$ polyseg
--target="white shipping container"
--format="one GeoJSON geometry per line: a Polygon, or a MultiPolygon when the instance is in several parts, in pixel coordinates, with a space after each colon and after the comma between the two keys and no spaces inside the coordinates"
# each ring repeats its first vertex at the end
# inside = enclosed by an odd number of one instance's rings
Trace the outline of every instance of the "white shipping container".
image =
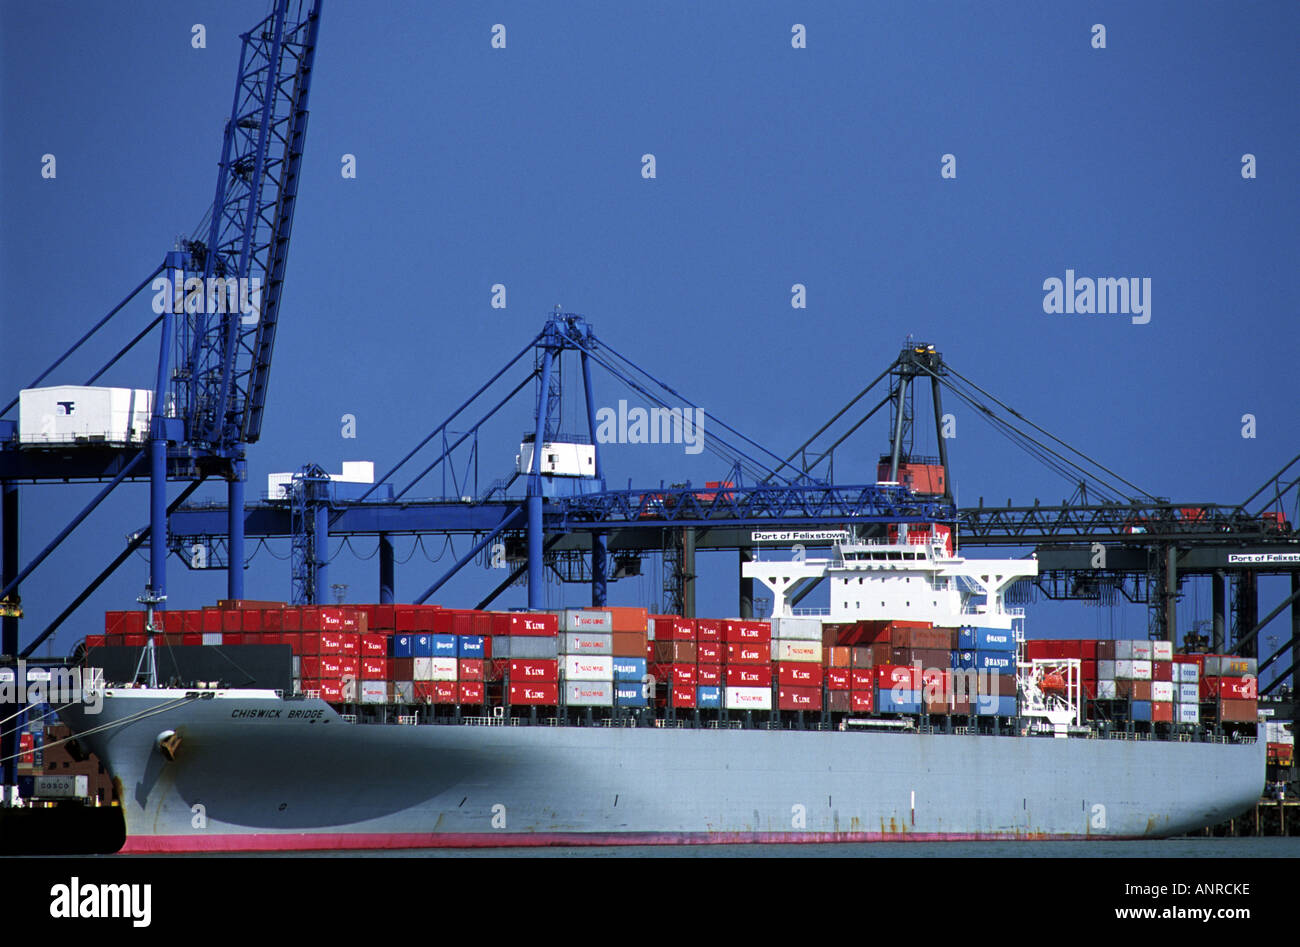
{"type": "Polygon", "coordinates": [[[1171,661],[1173,656],[1173,643],[1168,641],[1157,641],[1152,643],[1152,659],[1158,661],[1171,661]]]}
{"type": "Polygon", "coordinates": [[[456,658],[426,658],[430,663],[430,677],[426,680],[445,682],[455,682],[458,678],[458,662],[456,658]]]}
{"type": "Polygon", "coordinates": [[[771,619],[772,636],[774,640],[790,640],[813,641],[820,643],[822,639],[822,624],[819,619],[811,618],[799,618],[781,617],[771,619]]]}
{"type": "Polygon", "coordinates": [[[138,444],[147,441],[152,409],[152,390],[141,389],[77,386],[55,386],[21,390],[19,409],[19,439],[21,444],[40,446],[44,445],[86,443],[138,444]]]}
{"type": "Polygon", "coordinates": [[[223,634],[219,632],[202,633],[202,644],[206,646],[217,646],[223,644],[223,634]]]}
{"type": "Polygon", "coordinates": [[[89,790],[88,775],[38,775],[34,777],[33,794],[35,798],[56,799],[85,798],[89,796],[89,790]]]}
{"type": "Polygon", "coordinates": [[[1199,723],[1199,704],[1193,703],[1180,703],[1175,705],[1175,722],[1182,724],[1195,724],[1199,723]]]}
{"type": "Polygon", "coordinates": [[[612,634],[566,633],[560,636],[561,640],[560,645],[562,654],[571,655],[612,655],[612,634]]]}
{"type": "Polygon", "coordinates": [[[1130,659],[1116,659],[1114,662],[1114,676],[1116,680],[1133,680],[1133,670],[1134,662],[1130,659]]]}
{"type": "Polygon", "coordinates": [[[395,691],[396,701],[402,703],[414,703],[414,689],[412,681],[398,681],[392,683],[392,687],[395,691]]]}
{"type": "Polygon", "coordinates": [[[577,681],[566,681],[564,685],[565,703],[571,706],[600,706],[605,707],[612,706],[614,695],[614,684],[610,681],[599,682],[577,681]]]}
{"type": "Polygon", "coordinates": [[[590,611],[571,609],[558,612],[560,632],[584,632],[611,633],[613,629],[612,613],[605,611],[590,611]]]}
{"type": "Polygon", "coordinates": [[[1097,682],[1097,699],[1116,699],[1117,693],[1116,681],[1109,679],[1099,679],[1097,682]]]}
{"type": "Polygon", "coordinates": [[[1133,679],[1141,681],[1149,681],[1153,679],[1153,663],[1150,659],[1142,660],[1135,659],[1132,663],[1133,667],[1133,679]]]}
{"type": "Polygon", "coordinates": [[[387,704],[388,692],[388,682],[367,680],[361,682],[361,691],[360,702],[364,704],[387,704]]]}
{"type": "Polygon", "coordinates": [[[725,705],[727,709],[744,710],[770,710],[772,706],[772,695],[770,687],[725,687],[725,705]]]}
{"type": "Polygon", "coordinates": [[[491,654],[494,659],[516,658],[521,659],[554,659],[558,656],[559,639],[555,637],[519,635],[521,636],[494,636],[491,654]]]}
{"type": "Polygon", "coordinates": [[[1097,674],[1098,680],[1114,680],[1116,675],[1115,670],[1116,661],[1107,659],[1109,660],[1101,660],[1097,661],[1097,674]]]}
{"type": "Polygon", "coordinates": [[[1176,686],[1172,682],[1152,681],[1152,700],[1156,702],[1173,702],[1176,700],[1175,691],[1176,686]]]}
{"type": "Polygon", "coordinates": [[[1199,680],[1199,669],[1197,665],[1189,663],[1175,663],[1173,672],[1174,680],[1180,683],[1197,683],[1199,680]]]}
{"type": "Polygon", "coordinates": [[[791,640],[782,640],[776,643],[776,660],[783,662],[800,662],[821,663],[823,654],[823,647],[821,641],[791,640]]]}
{"type": "Polygon", "coordinates": [[[1148,640],[1133,640],[1131,644],[1132,659],[1135,661],[1151,661],[1154,657],[1153,643],[1148,640]]]}
{"type": "MultiPolygon", "coordinates": [[[[595,445],[570,442],[544,442],[539,473],[558,476],[595,477],[595,445]]],[[[517,469],[520,474],[527,474],[531,472],[533,461],[533,443],[529,441],[521,444],[517,460],[517,469]]]]}
{"type": "Polygon", "coordinates": [[[1176,684],[1177,690],[1177,702],[1182,703],[1196,704],[1199,703],[1199,685],[1195,683],[1190,684],[1184,683],[1176,684]]]}
{"type": "Polygon", "coordinates": [[[566,680],[579,681],[603,681],[607,682],[613,680],[613,658],[609,656],[576,654],[565,656],[563,670],[566,680]]]}
{"type": "Polygon", "coordinates": [[[355,680],[349,678],[341,682],[342,702],[353,703],[357,702],[357,689],[355,680]]]}
{"type": "Polygon", "coordinates": [[[1133,660],[1132,646],[1133,642],[1130,640],[1115,640],[1115,660],[1133,660]]]}

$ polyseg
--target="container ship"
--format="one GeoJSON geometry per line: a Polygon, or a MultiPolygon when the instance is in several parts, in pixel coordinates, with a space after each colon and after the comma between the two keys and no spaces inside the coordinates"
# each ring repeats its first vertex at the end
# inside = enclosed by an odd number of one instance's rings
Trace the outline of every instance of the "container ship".
{"type": "Polygon", "coordinates": [[[480,846],[1152,838],[1186,833],[1233,817],[1258,801],[1265,782],[1265,742],[1257,739],[1253,659],[1173,652],[1168,642],[1025,640],[1022,614],[1003,605],[1008,585],[1037,571],[1034,560],[965,560],[938,530],[834,547],[830,558],[751,562],[746,568],[774,592],[774,616],[768,620],[684,618],[629,608],[566,609],[555,612],[487,612],[414,605],[310,606],[239,602],[193,611],[107,613],[105,635],[88,636],[85,661],[109,670],[100,714],[74,703],[61,712],[82,745],[108,766],[125,816],[128,852],[292,851],[480,846]],[[822,615],[793,615],[780,592],[807,575],[830,579],[831,608],[822,615]],[[158,673],[143,687],[112,668],[114,655],[140,655],[142,646],[158,673]],[[157,681],[185,675],[185,655],[221,659],[222,679],[157,681]],[[254,654],[276,656],[258,682],[239,681],[254,654]]]}

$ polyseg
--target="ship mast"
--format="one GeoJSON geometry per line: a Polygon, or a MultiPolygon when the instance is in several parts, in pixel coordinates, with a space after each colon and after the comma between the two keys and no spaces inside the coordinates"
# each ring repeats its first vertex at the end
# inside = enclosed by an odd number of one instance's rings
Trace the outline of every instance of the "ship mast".
{"type": "Polygon", "coordinates": [[[143,675],[145,686],[152,689],[158,686],[155,645],[154,636],[156,631],[155,620],[155,607],[166,600],[166,594],[155,594],[152,584],[147,584],[144,592],[136,600],[146,607],[145,631],[147,639],[138,662],[134,677],[134,682],[139,683],[143,675]]]}

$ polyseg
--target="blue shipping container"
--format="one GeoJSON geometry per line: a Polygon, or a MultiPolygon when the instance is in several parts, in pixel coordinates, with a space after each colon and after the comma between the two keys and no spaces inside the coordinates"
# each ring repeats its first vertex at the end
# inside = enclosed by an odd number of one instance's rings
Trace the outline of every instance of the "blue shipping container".
{"type": "Polygon", "coordinates": [[[613,657],[613,675],[615,681],[642,681],[647,673],[647,659],[643,658],[613,657]]]}
{"type": "Polygon", "coordinates": [[[624,682],[615,684],[615,705],[625,707],[644,707],[648,705],[647,685],[639,683],[633,684],[624,682]]]}
{"type": "Polygon", "coordinates": [[[402,658],[414,657],[414,636],[410,634],[398,634],[393,636],[389,639],[390,645],[390,656],[402,658]]]}
{"type": "Polygon", "coordinates": [[[962,650],[998,652],[1015,652],[1017,646],[1011,631],[994,630],[983,628],[961,628],[959,634],[959,645],[962,650]]]}
{"type": "Polygon", "coordinates": [[[1001,673],[1015,673],[1016,665],[1016,655],[1012,653],[989,651],[961,651],[958,667],[968,669],[973,668],[979,670],[995,670],[1001,673]]]}
{"type": "Polygon", "coordinates": [[[484,658],[484,638],[480,636],[459,636],[457,656],[461,658],[480,659],[484,658]]]}
{"type": "Polygon", "coordinates": [[[995,697],[988,695],[979,695],[975,701],[975,714],[982,716],[1015,717],[1018,713],[1016,697],[1006,695],[995,697]]]}
{"type": "Polygon", "coordinates": [[[881,712],[902,713],[920,713],[921,690],[898,690],[894,688],[881,687],[878,693],[877,710],[881,712]]]}
{"type": "Polygon", "coordinates": [[[431,657],[452,658],[459,656],[456,636],[452,634],[435,634],[427,636],[431,639],[432,649],[431,657]]]}
{"type": "Polygon", "coordinates": [[[1131,702],[1130,716],[1132,720],[1150,722],[1152,718],[1152,710],[1150,701],[1135,701],[1131,702]]]}
{"type": "Polygon", "coordinates": [[[697,686],[697,707],[704,709],[720,709],[722,705],[722,699],[721,688],[718,686],[697,686]]]}
{"type": "Polygon", "coordinates": [[[428,634],[414,634],[413,656],[418,657],[433,657],[433,648],[432,635],[428,634]]]}

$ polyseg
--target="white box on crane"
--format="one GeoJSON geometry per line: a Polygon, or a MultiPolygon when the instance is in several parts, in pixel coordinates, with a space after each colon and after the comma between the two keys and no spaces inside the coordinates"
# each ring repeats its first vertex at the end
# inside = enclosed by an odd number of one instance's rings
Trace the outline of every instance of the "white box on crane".
{"type": "Polygon", "coordinates": [[[148,440],[153,394],[152,390],[87,386],[54,386],[21,390],[19,402],[19,444],[32,446],[118,444],[141,444],[148,440]]]}
{"type": "MultiPolygon", "coordinates": [[[[541,473],[556,476],[595,477],[595,445],[569,442],[543,442],[541,473]]],[[[533,461],[533,442],[527,441],[522,443],[516,459],[518,472],[522,474],[530,474],[533,461]]]]}

